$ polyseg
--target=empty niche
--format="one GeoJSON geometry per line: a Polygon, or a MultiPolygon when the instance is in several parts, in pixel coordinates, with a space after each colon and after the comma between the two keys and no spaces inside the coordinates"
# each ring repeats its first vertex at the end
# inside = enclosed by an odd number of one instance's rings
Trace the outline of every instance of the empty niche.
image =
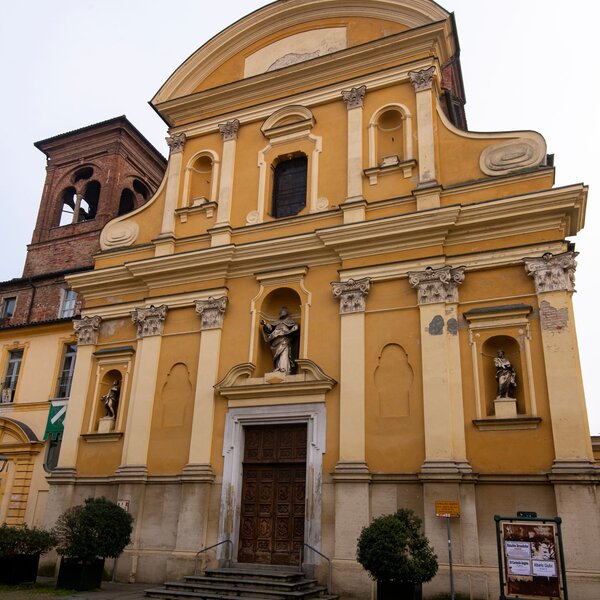
{"type": "Polygon", "coordinates": [[[259,349],[257,355],[257,372],[261,374],[273,371],[275,367],[270,345],[263,337],[261,321],[270,324],[276,323],[279,319],[281,310],[283,307],[287,308],[289,315],[299,326],[299,335],[293,335],[291,339],[292,345],[291,351],[294,359],[299,357],[300,338],[303,334],[301,324],[301,300],[299,294],[291,288],[283,287],[271,291],[264,299],[261,305],[259,316],[259,330],[258,334],[259,344],[259,349]]]}
{"type": "Polygon", "coordinates": [[[410,410],[410,392],[414,378],[414,372],[408,360],[407,354],[403,347],[397,344],[388,344],[382,348],[374,374],[375,386],[377,392],[380,417],[408,417],[410,410]]]}
{"type": "Polygon", "coordinates": [[[161,426],[165,428],[172,428],[181,427],[192,418],[193,392],[193,387],[191,382],[187,365],[183,363],[176,363],[171,367],[161,393],[161,426]]]}
{"type": "Polygon", "coordinates": [[[211,197],[213,170],[213,162],[210,156],[206,155],[202,155],[196,159],[191,168],[190,205],[194,206],[213,199],[211,197]]]}
{"type": "Polygon", "coordinates": [[[515,394],[517,401],[517,414],[526,414],[526,410],[524,394],[524,381],[521,366],[521,358],[519,343],[513,337],[502,335],[489,338],[485,342],[482,348],[483,370],[484,393],[486,412],[487,416],[494,416],[495,412],[494,401],[498,395],[498,383],[496,379],[496,369],[494,361],[498,354],[498,350],[503,350],[506,358],[509,360],[516,374],[516,383],[515,394]]]}
{"type": "Polygon", "coordinates": [[[403,161],[403,150],[402,127],[403,116],[399,109],[391,108],[381,113],[377,121],[377,149],[378,163],[381,167],[391,161],[403,161]]]}

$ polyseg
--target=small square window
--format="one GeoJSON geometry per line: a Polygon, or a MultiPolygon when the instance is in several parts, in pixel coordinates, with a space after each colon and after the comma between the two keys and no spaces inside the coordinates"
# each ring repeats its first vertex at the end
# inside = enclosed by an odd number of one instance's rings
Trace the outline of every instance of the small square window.
{"type": "Polygon", "coordinates": [[[7,324],[9,320],[13,317],[16,305],[16,297],[8,297],[3,299],[2,310],[0,317],[0,325],[7,324]]]}
{"type": "Polygon", "coordinates": [[[74,316],[76,302],[77,298],[77,293],[72,290],[65,290],[60,310],[59,318],[66,318],[74,316]]]}

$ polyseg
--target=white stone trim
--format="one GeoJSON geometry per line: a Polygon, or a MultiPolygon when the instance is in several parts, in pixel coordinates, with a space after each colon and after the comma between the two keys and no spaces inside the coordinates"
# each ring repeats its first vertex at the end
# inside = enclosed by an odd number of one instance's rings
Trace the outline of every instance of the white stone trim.
{"type": "MultiPolygon", "coordinates": [[[[321,545],[322,458],[326,447],[326,408],[324,403],[312,403],[254,407],[231,408],[226,415],[223,450],[224,461],[218,541],[228,538],[233,541],[233,556],[235,561],[238,553],[242,480],[243,470],[242,466],[245,436],[243,427],[253,425],[270,425],[300,423],[307,423],[307,473],[304,541],[319,550],[321,545]],[[227,530],[230,523],[231,530],[227,530]]],[[[221,546],[218,552],[218,558],[224,559],[226,550],[221,546]]]]}

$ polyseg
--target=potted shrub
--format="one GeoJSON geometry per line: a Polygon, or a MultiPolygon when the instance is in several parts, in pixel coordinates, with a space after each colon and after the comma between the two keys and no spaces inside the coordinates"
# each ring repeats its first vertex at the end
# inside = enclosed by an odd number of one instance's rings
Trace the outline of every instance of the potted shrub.
{"type": "Polygon", "coordinates": [[[102,498],[87,498],[83,504],[69,508],[58,519],[55,530],[58,539],[57,552],[62,556],[56,587],[79,590],[100,589],[105,558],[117,558],[130,542],[133,520],[131,515],[111,501],[102,498]]]}
{"type": "Polygon", "coordinates": [[[357,560],[367,571],[372,579],[377,580],[377,600],[418,600],[422,597],[421,584],[431,580],[438,570],[437,558],[428,540],[421,531],[421,521],[410,509],[400,509],[394,514],[379,517],[362,530],[358,540],[357,553],[357,560]]]}
{"type": "Polygon", "coordinates": [[[36,581],[40,555],[50,550],[56,543],[54,535],[50,532],[36,528],[30,528],[26,525],[17,527],[1,524],[0,529],[0,583],[11,585],[36,581]]]}

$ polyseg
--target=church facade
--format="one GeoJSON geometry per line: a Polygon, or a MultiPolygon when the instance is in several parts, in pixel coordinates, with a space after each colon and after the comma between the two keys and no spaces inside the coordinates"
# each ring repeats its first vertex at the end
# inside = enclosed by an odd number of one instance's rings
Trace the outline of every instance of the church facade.
{"type": "Polygon", "coordinates": [[[226,540],[211,558],[246,563],[305,564],[324,577],[325,564],[315,550],[333,560],[334,591],[345,598],[369,598],[371,583],[355,559],[357,536],[373,517],[407,507],[419,514],[442,565],[426,594],[447,590],[446,523],[435,514],[435,501],[459,501],[462,515],[452,523],[456,588],[474,598],[492,598],[499,592],[494,516],[527,511],[562,519],[569,584],[577,598],[593,598],[600,580],[598,478],[587,422],[572,304],[577,253],[567,240],[583,227],[587,192],[583,184],[554,188],[554,170],[542,135],[532,132],[474,133],[467,131],[458,44],[453,16],[427,0],[292,0],[270,4],[230,26],[182,63],[151,102],[169,126],[170,158],[162,184],[148,202],[106,224],[94,269],[66,277],[85,305],[75,325],[78,349],[58,466],[49,476],[48,525],[67,507],[95,494],[125,502],[135,519],[134,541],[117,563],[119,579],[158,582],[192,573],[197,550],[226,540]]]}

